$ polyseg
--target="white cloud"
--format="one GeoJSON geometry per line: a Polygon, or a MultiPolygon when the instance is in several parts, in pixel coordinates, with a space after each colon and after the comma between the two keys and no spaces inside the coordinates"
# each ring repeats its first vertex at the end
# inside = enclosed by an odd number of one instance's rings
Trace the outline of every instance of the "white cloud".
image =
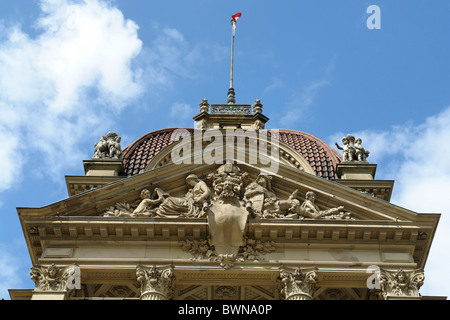
{"type": "Polygon", "coordinates": [[[179,118],[183,119],[190,118],[194,115],[194,110],[192,106],[188,104],[184,103],[175,103],[171,106],[170,111],[170,117],[175,119],[179,118]]]}
{"type": "Polygon", "coordinates": [[[35,160],[33,165],[39,172],[39,164],[45,163],[45,171],[57,172],[63,165],[76,163],[72,160],[83,158],[82,141],[89,141],[93,146],[92,135],[101,136],[113,119],[112,115],[121,111],[128,103],[141,94],[140,70],[132,67],[133,60],[141,51],[142,43],[137,34],[138,27],[133,21],[125,19],[118,9],[110,6],[100,0],[68,1],[42,0],[40,4],[42,15],[36,23],[37,35],[31,36],[23,32],[20,26],[4,26],[0,29],[3,34],[0,44],[0,133],[7,145],[0,148],[0,159],[3,172],[0,178],[0,191],[7,190],[25,163],[23,159],[32,156],[35,160]]]}
{"type": "MultiPolygon", "coordinates": [[[[441,213],[441,217],[426,266],[425,273],[426,281],[420,293],[427,295],[435,295],[450,296],[450,278],[447,270],[450,263],[450,253],[448,249],[448,243],[450,243],[450,203],[448,199],[450,188],[450,107],[437,115],[430,117],[420,124],[415,125],[411,123],[394,127],[390,131],[382,132],[365,131],[352,133],[355,137],[361,137],[363,141],[363,146],[370,151],[369,162],[378,164],[377,171],[377,179],[395,179],[392,202],[401,206],[420,213],[441,213]]],[[[345,134],[339,133],[329,139],[330,143],[339,142],[345,134]]]]}
{"type": "Polygon", "coordinates": [[[143,48],[142,61],[145,66],[144,70],[145,80],[148,86],[154,88],[156,93],[161,89],[173,86],[176,79],[181,78],[192,80],[205,75],[200,73],[201,67],[206,64],[223,60],[226,56],[225,52],[229,52],[222,46],[217,44],[205,43],[192,44],[187,41],[181,32],[171,27],[154,24],[153,31],[157,35],[153,41],[143,48]]]}
{"type": "Polygon", "coordinates": [[[267,92],[278,89],[282,87],[283,87],[283,82],[280,78],[275,76],[275,77],[272,78],[272,80],[269,85],[266,86],[265,91],[267,92]]]}
{"type": "Polygon", "coordinates": [[[0,270],[3,272],[0,272],[0,299],[10,300],[8,289],[15,288],[21,288],[23,284],[22,283],[22,272],[24,264],[20,258],[12,253],[11,249],[8,249],[2,245],[0,248],[0,270]]]}
{"type": "MultiPolygon", "coordinates": [[[[0,163],[4,173],[0,177],[0,192],[9,189],[13,181],[17,180],[28,159],[33,159],[33,174],[59,177],[71,167],[79,166],[80,159],[86,159],[85,146],[93,146],[100,136],[111,130],[117,116],[145,93],[158,96],[165,89],[173,87],[177,78],[193,79],[199,76],[198,68],[193,67],[223,58],[216,52],[222,52],[217,44],[202,43],[194,45],[188,43],[181,32],[171,27],[153,24],[154,40],[144,46],[138,35],[138,26],[132,21],[125,18],[120,10],[103,0],[40,0],[41,16],[33,24],[36,28],[36,34],[26,34],[20,26],[0,26],[0,133],[9,143],[0,149],[0,163]]],[[[181,107],[174,103],[174,108],[181,107]]]]}
{"type": "Polygon", "coordinates": [[[448,200],[450,189],[450,149],[449,145],[450,137],[450,108],[446,108],[441,114],[431,117],[423,124],[414,129],[414,133],[407,138],[407,147],[404,152],[404,161],[398,173],[397,193],[392,200],[406,207],[419,212],[434,213],[442,213],[437,232],[433,242],[425,275],[427,278],[422,292],[426,292],[431,295],[443,295],[450,296],[450,278],[447,270],[450,263],[450,253],[448,249],[448,243],[450,243],[450,204],[448,200]]]}
{"type": "Polygon", "coordinates": [[[278,121],[287,127],[293,125],[306,114],[314,103],[318,92],[322,88],[330,83],[326,80],[314,80],[309,83],[300,91],[293,94],[287,104],[288,109],[286,114],[278,121]]]}
{"type": "Polygon", "coordinates": [[[183,126],[192,127],[195,123],[195,121],[191,118],[200,111],[195,112],[197,111],[191,105],[184,103],[174,103],[170,108],[169,117],[174,120],[176,120],[176,123],[172,126],[176,126],[178,127],[183,126]]]}
{"type": "Polygon", "coordinates": [[[17,134],[14,129],[18,114],[6,106],[0,104],[0,137],[2,137],[2,147],[0,150],[0,168],[3,168],[1,177],[0,178],[0,192],[9,189],[13,183],[18,181],[20,178],[20,169],[23,163],[23,159],[14,152],[14,151],[19,149],[20,142],[17,134]],[[9,123],[2,125],[2,121],[7,119],[9,119],[9,123]]]}

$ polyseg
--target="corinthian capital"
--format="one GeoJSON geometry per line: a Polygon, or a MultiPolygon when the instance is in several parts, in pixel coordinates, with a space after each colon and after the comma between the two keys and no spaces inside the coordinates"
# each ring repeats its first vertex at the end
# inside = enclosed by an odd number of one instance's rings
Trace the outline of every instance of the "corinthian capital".
{"type": "Polygon", "coordinates": [[[173,267],[148,267],[138,266],[136,270],[137,281],[140,283],[141,289],[141,300],[167,300],[171,299],[173,293],[175,277],[173,271],[173,267]]]}
{"type": "Polygon", "coordinates": [[[47,267],[43,266],[35,266],[31,267],[30,271],[30,275],[31,279],[35,282],[35,291],[70,291],[73,289],[79,289],[80,283],[80,275],[79,266],[73,265],[66,267],[59,267],[54,264],[47,267]]]}
{"type": "Polygon", "coordinates": [[[286,300],[312,300],[312,296],[315,290],[315,285],[317,281],[317,270],[314,266],[313,268],[307,268],[303,269],[299,268],[291,270],[283,267],[280,271],[280,280],[281,288],[280,293],[282,297],[286,300]]]}
{"type": "Polygon", "coordinates": [[[423,285],[425,277],[423,270],[404,271],[402,268],[395,271],[382,270],[380,274],[379,284],[380,288],[379,290],[373,292],[372,297],[383,300],[394,299],[401,299],[420,298],[419,288],[423,285]]]}

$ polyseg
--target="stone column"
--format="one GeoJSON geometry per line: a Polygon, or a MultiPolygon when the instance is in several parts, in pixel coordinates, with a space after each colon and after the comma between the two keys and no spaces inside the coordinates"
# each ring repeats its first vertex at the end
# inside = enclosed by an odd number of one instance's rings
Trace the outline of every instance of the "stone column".
{"type": "Polygon", "coordinates": [[[142,300],[167,300],[171,299],[173,294],[175,277],[173,271],[173,267],[169,266],[161,267],[152,266],[154,267],[148,267],[138,266],[136,269],[137,280],[140,284],[141,295],[140,298],[142,300]]]}
{"type": "Polygon", "coordinates": [[[422,286],[425,278],[423,270],[404,271],[403,269],[399,269],[396,271],[381,270],[378,281],[378,288],[377,288],[371,292],[370,299],[377,300],[420,300],[421,296],[419,292],[420,287],[422,286]]]}
{"type": "Polygon", "coordinates": [[[302,269],[301,268],[293,269],[282,268],[280,271],[280,282],[281,288],[280,293],[281,297],[287,300],[312,300],[313,293],[316,290],[315,285],[317,281],[317,269],[314,267],[310,268],[306,268],[302,269]]]}
{"type": "Polygon", "coordinates": [[[75,289],[81,289],[80,271],[78,266],[74,265],[63,267],[59,267],[54,264],[47,267],[45,266],[33,266],[30,271],[31,278],[35,283],[35,288],[33,291],[32,300],[64,300],[69,299],[74,290],[75,289]]]}

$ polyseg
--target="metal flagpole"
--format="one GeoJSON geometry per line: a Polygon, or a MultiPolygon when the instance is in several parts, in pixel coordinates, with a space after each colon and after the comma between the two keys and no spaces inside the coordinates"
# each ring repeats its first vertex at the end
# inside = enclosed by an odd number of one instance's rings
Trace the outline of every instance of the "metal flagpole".
{"type": "Polygon", "coordinates": [[[230,87],[228,91],[228,95],[227,103],[230,104],[235,104],[235,94],[233,86],[233,69],[234,49],[234,44],[235,28],[236,24],[234,23],[236,22],[232,23],[232,30],[231,49],[231,60],[230,79],[230,87]]]}
{"type": "Polygon", "coordinates": [[[230,88],[233,88],[233,67],[234,49],[234,37],[235,33],[234,31],[235,27],[233,24],[232,29],[231,47],[231,62],[230,79],[230,88]]]}

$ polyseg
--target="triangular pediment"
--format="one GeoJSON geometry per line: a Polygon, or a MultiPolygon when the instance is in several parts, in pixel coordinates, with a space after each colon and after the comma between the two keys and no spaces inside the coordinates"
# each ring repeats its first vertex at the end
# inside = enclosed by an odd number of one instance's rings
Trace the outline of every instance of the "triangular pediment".
{"type": "MultiPolygon", "coordinates": [[[[249,184],[254,183],[261,173],[270,177],[270,191],[273,198],[286,202],[290,197],[298,200],[301,204],[305,202],[307,193],[312,192],[315,196],[315,204],[322,212],[336,208],[343,208],[337,212],[346,213],[340,217],[335,214],[315,218],[298,215],[300,220],[311,219],[318,220],[379,220],[395,222],[420,220],[419,214],[403,208],[341,184],[321,178],[288,165],[280,164],[277,173],[266,172],[259,167],[248,164],[237,164],[236,166],[244,176],[242,188],[247,188],[249,184]]],[[[220,166],[219,164],[201,165],[170,164],[149,170],[141,174],[119,180],[101,187],[81,193],[67,199],[42,208],[18,208],[18,212],[30,216],[57,216],[61,217],[78,216],[105,216],[105,212],[119,204],[123,208],[127,207],[132,211],[140,203],[142,190],[148,190],[154,198],[155,189],[162,190],[167,196],[182,197],[188,192],[186,177],[190,174],[196,175],[199,179],[203,180],[212,188],[209,176],[215,172],[220,166]]],[[[274,216],[260,217],[266,219],[295,219],[288,217],[290,213],[287,209],[283,209],[274,216]]]]}
{"type": "MultiPolygon", "coordinates": [[[[39,260],[42,255],[46,256],[46,243],[80,241],[169,241],[183,242],[187,239],[207,239],[212,233],[211,216],[221,200],[216,187],[220,184],[225,188],[228,181],[234,183],[239,209],[245,219],[239,222],[242,236],[261,241],[298,245],[305,243],[320,243],[324,245],[381,245],[405,243],[410,246],[411,253],[419,266],[423,266],[440,216],[433,214],[418,214],[335,182],[329,181],[287,165],[280,164],[278,172],[270,174],[269,205],[264,205],[265,197],[244,196],[251,185],[255,185],[261,173],[267,179],[268,173],[253,165],[239,164],[226,168],[220,164],[200,165],[178,165],[172,164],[147,171],[141,174],[116,181],[95,189],[83,192],[62,201],[40,208],[17,208],[33,263],[39,260]],[[200,181],[204,182],[211,193],[211,201],[202,205],[194,204],[186,199],[189,192],[196,192],[188,187],[186,178],[194,174],[200,181]],[[307,216],[299,207],[305,203],[307,193],[313,191],[318,212],[326,215],[315,217],[307,216]],[[146,199],[155,202],[143,210],[136,210],[143,200],[141,196],[143,190],[149,190],[146,199]],[[169,199],[168,203],[156,201],[159,195],[169,199]],[[272,205],[278,202],[280,211],[272,205]],[[165,204],[166,210],[158,211],[165,204]]],[[[242,250],[235,246],[235,250],[242,250]]]]}

